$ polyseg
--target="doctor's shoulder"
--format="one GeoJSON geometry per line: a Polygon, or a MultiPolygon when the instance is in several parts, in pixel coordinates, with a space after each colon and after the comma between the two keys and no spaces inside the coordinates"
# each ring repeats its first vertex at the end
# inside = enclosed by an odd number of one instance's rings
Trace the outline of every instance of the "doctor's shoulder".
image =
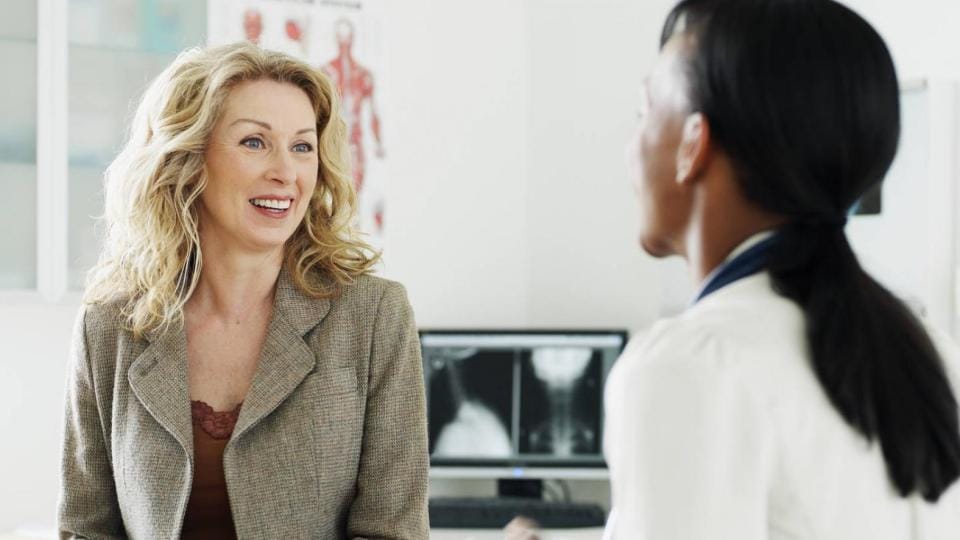
{"type": "MultiPolygon", "coordinates": [[[[663,363],[690,362],[696,364],[724,359],[735,364],[770,360],[753,360],[757,357],[781,357],[786,353],[803,354],[805,339],[803,313],[793,302],[777,296],[772,292],[756,291],[756,286],[739,287],[736,283],[729,289],[740,288],[737,295],[717,293],[717,298],[709,297],[676,316],[661,319],[648,328],[634,334],[618,361],[656,365],[663,363]]],[[[762,281],[753,285],[763,287],[762,281]]]]}
{"type": "Polygon", "coordinates": [[[766,295],[753,299],[728,299],[722,302],[704,302],[677,316],[660,320],[645,331],[635,335],[613,367],[608,381],[608,394],[614,401],[652,386],[675,385],[679,388],[703,387],[719,392],[726,390],[744,391],[765,402],[797,399],[810,392],[816,392],[816,381],[807,360],[802,312],[790,301],[766,295]]]}

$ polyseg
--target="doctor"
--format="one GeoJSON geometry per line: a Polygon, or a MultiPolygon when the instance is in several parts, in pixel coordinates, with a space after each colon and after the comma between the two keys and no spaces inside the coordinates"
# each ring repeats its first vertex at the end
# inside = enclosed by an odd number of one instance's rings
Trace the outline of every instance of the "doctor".
{"type": "Polygon", "coordinates": [[[613,510],[606,537],[621,539],[960,539],[960,443],[957,354],[952,345],[928,333],[902,303],[863,271],[844,234],[846,210],[885,175],[896,153],[899,133],[898,81],[889,52],[876,31],[850,9],[830,0],[684,0],[671,11],[662,33],[660,57],[645,83],[644,110],[636,136],[628,151],[642,216],[640,241],[644,250],[657,257],[682,255],[700,292],[685,314],[657,323],[643,339],[633,341],[615,367],[606,391],[607,423],[605,449],[611,473],[613,510]]]}

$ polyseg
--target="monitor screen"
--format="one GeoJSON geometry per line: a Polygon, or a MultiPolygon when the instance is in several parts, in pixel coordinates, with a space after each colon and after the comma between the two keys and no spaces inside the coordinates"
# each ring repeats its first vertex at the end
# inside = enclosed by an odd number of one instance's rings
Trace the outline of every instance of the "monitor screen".
{"type": "Polygon", "coordinates": [[[423,357],[428,408],[431,465],[435,467],[606,467],[602,456],[603,392],[606,375],[626,344],[626,331],[491,331],[421,330],[420,335],[423,357]]]}

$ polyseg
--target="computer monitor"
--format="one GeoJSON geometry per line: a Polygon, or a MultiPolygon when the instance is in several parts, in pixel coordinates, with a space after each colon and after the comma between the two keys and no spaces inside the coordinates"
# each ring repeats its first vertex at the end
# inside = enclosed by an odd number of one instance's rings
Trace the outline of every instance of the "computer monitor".
{"type": "Polygon", "coordinates": [[[420,330],[428,408],[431,477],[538,478],[605,478],[607,474],[602,452],[603,428],[603,390],[607,375],[626,344],[627,334],[622,330],[420,330]]]}

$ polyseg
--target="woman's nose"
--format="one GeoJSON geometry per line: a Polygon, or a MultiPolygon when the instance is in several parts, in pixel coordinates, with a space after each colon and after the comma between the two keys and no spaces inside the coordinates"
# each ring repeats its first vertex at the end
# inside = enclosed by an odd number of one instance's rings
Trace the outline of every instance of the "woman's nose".
{"type": "Polygon", "coordinates": [[[278,151],[272,157],[271,168],[269,172],[270,179],[285,183],[293,183],[296,179],[296,168],[294,167],[293,158],[288,151],[278,151]]]}

